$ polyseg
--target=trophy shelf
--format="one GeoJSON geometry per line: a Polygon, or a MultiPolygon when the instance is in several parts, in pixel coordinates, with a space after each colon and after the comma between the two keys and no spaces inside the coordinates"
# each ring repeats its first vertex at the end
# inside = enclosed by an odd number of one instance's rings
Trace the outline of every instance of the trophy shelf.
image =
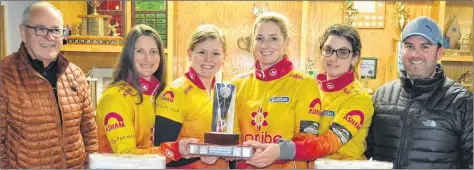
{"type": "Polygon", "coordinates": [[[472,52],[469,50],[461,50],[445,49],[443,55],[440,60],[441,60],[441,62],[445,61],[456,62],[473,62],[472,52]]]}
{"type": "Polygon", "coordinates": [[[472,56],[442,56],[441,58],[441,62],[449,61],[450,62],[473,62],[473,60],[472,56]]]}
{"type": "Polygon", "coordinates": [[[99,53],[103,52],[112,53],[121,53],[122,51],[122,46],[112,45],[88,45],[72,44],[63,45],[61,51],[76,52],[95,52],[99,53]]]}
{"type": "Polygon", "coordinates": [[[62,46],[62,51],[66,51],[89,52],[111,52],[120,53],[122,50],[122,46],[124,42],[123,38],[118,36],[68,36],[67,39],[67,44],[62,46]]]}

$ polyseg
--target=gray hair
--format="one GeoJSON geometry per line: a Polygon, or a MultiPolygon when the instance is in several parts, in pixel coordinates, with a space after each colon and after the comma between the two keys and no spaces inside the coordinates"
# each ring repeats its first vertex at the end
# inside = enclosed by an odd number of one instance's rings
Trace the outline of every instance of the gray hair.
{"type": "Polygon", "coordinates": [[[49,7],[50,8],[57,12],[61,18],[61,21],[64,22],[62,19],[62,13],[53,5],[45,1],[39,1],[41,2],[36,2],[28,6],[24,11],[22,17],[22,25],[28,25],[28,23],[30,15],[30,11],[34,9],[45,8],[49,7]]]}

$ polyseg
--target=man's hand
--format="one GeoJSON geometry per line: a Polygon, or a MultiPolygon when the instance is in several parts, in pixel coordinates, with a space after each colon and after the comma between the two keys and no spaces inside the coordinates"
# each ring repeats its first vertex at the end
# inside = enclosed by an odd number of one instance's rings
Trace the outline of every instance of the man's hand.
{"type": "Polygon", "coordinates": [[[215,164],[219,157],[203,156],[201,157],[200,158],[200,159],[203,163],[208,164],[210,165],[215,164]]]}
{"type": "Polygon", "coordinates": [[[200,140],[193,138],[187,138],[189,139],[184,139],[179,141],[179,152],[181,155],[181,157],[187,159],[192,158],[195,156],[191,156],[189,152],[189,144],[194,143],[196,143],[200,140]]]}
{"type": "Polygon", "coordinates": [[[258,142],[252,141],[251,141],[244,142],[244,146],[245,145],[254,147],[255,151],[252,158],[246,162],[257,167],[265,167],[271,165],[274,161],[278,159],[280,155],[280,146],[277,144],[272,143],[270,144],[262,144],[258,142]]]}

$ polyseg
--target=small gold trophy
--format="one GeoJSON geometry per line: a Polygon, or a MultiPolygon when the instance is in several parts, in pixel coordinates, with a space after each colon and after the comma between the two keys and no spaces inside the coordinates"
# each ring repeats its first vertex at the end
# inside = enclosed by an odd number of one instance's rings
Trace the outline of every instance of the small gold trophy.
{"type": "Polygon", "coordinates": [[[82,18],[82,27],[81,35],[86,36],[84,35],[93,36],[107,36],[109,24],[108,25],[109,21],[108,20],[113,17],[106,15],[100,15],[97,10],[98,6],[102,4],[102,0],[88,0],[87,3],[92,7],[93,11],[90,15],[79,15],[80,18],[82,18]]]}
{"type": "Polygon", "coordinates": [[[312,59],[308,58],[307,59],[307,63],[306,70],[309,75],[313,78],[316,78],[317,74],[315,64],[314,65],[315,59],[311,58],[312,59]]]}
{"type": "Polygon", "coordinates": [[[102,3],[102,1],[100,0],[87,0],[87,3],[93,8],[93,12],[92,15],[99,15],[97,11],[97,7],[101,5],[102,3]]]}
{"type": "Polygon", "coordinates": [[[395,13],[396,17],[396,26],[400,32],[402,32],[404,28],[409,21],[410,15],[408,12],[406,7],[404,3],[400,1],[397,1],[396,4],[396,9],[395,13]]]}
{"type": "Polygon", "coordinates": [[[204,144],[189,144],[191,154],[196,155],[214,156],[223,157],[229,157],[245,159],[251,157],[253,152],[253,148],[251,147],[238,146],[239,140],[239,134],[233,133],[234,123],[235,101],[235,85],[231,84],[223,83],[216,83],[214,90],[212,122],[211,126],[212,132],[208,132],[204,134],[204,144]]]}

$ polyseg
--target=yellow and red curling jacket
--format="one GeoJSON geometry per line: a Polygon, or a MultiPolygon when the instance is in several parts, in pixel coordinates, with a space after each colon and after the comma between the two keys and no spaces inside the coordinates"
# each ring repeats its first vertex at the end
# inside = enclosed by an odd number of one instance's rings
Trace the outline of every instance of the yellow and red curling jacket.
{"type": "Polygon", "coordinates": [[[347,160],[366,160],[364,153],[366,149],[366,138],[368,134],[368,130],[371,123],[374,110],[370,96],[367,91],[363,89],[359,82],[355,80],[353,72],[348,72],[340,77],[331,80],[327,80],[327,75],[323,73],[316,77],[322,91],[323,107],[319,129],[319,136],[304,140],[293,140],[295,144],[296,150],[294,160],[314,160],[322,157],[326,157],[330,159],[347,160]]]}
{"type": "Polygon", "coordinates": [[[160,82],[154,77],[150,82],[140,77],[139,81],[143,92],[143,100],[139,104],[139,97],[136,90],[128,83],[124,81],[120,81],[112,85],[105,90],[98,103],[96,113],[96,119],[99,135],[99,152],[106,153],[133,154],[161,154],[167,157],[167,161],[180,159],[181,156],[178,149],[178,142],[172,142],[164,143],[158,147],[153,147],[153,137],[155,114],[155,103],[154,94],[157,93],[160,82]]]}
{"type": "MultiPolygon", "coordinates": [[[[291,139],[297,134],[304,138],[318,134],[318,131],[321,107],[321,103],[318,85],[309,75],[294,70],[293,65],[286,56],[281,61],[269,68],[262,70],[257,60],[255,66],[257,70],[237,76],[233,82],[236,86],[236,114],[239,124],[239,128],[243,141],[252,140],[264,143],[275,143],[281,138],[291,139]]],[[[275,169],[290,168],[308,168],[307,162],[302,161],[300,162],[290,161],[288,162],[277,162],[267,167],[275,169]]],[[[255,168],[242,161],[237,164],[237,168],[255,168]]]]}
{"type": "MultiPolygon", "coordinates": [[[[158,99],[157,110],[157,115],[182,124],[178,139],[193,138],[204,140],[204,133],[212,131],[211,127],[213,106],[213,89],[210,95],[195,71],[191,67],[184,77],[181,77],[175,80],[168,86],[167,86],[158,99]]],[[[199,160],[190,164],[176,168],[200,168],[198,169],[208,168],[219,169],[228,168],[228,163],[223,159],[219,159],[215,164],[211,165],[206,164],[199,160]]],[[[212,87],[214,87],[215,78],[212,83],[212,87]]],[[[155,129],[165,131],[168,129],[155,129]]]]}

